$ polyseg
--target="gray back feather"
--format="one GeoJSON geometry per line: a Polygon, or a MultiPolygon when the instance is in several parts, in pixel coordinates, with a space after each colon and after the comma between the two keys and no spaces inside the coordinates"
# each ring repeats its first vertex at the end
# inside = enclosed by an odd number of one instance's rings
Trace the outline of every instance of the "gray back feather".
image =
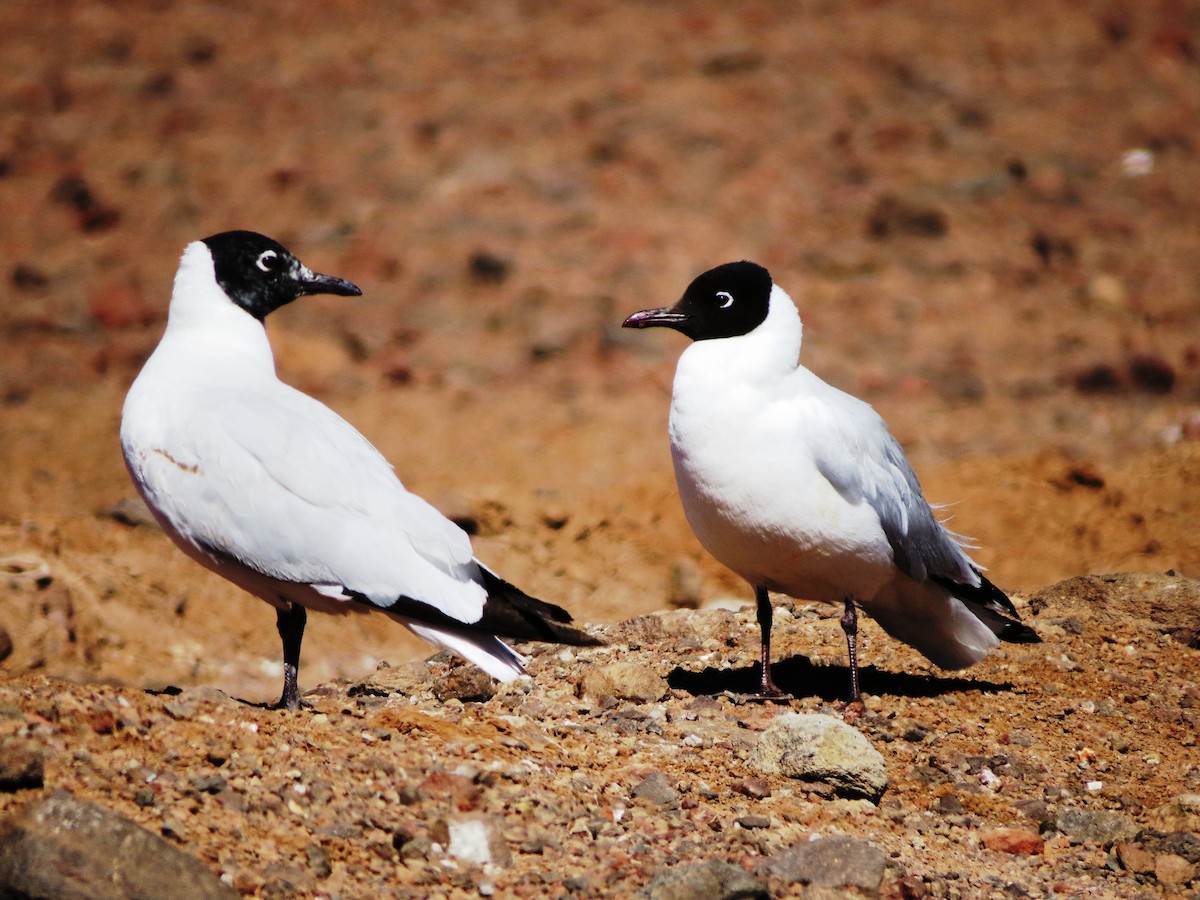
{"type": "Polygon", "coordinates": [[[978,572],[956,536],[938,522],[900,445],[888,431],[885,423],[869,405],[831,387],[836,394],[830,416],[825,423],[832,433],[830,441],[820,443],[816,460],[819,470],[848,502],[869,504],[878,516],[898,567],[919,583],[932,578],[973,586],[980,584],[978,572]],[[831,452],[831,448],[842,448],[842,453],[831,452]]]}

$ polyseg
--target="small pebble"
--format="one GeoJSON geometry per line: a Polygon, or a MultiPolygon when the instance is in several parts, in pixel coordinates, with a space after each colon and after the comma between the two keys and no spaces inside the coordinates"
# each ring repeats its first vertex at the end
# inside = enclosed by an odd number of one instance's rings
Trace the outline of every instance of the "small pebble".
{"type": "Polygon", "coordinates": [[[771,822],[768,817],[760,815],[749,815],[736,818],[734,823],[745,829],[764,829],[770,827],[771,822]]]}

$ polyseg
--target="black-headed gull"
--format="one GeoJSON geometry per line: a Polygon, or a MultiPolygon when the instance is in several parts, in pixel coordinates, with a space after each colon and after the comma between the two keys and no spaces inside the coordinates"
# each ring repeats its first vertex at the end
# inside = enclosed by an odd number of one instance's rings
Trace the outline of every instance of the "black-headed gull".
{"type": "Polygon", "coordinates": [[[424,500],[406,491],[387,460],[353,427],[323,404],[278,380],[263,320],[269,313],[306,294],[360,295],[360,289],[348,281],[312,272],[279,243],[253,232],[231,231],[188,244],[176,275],[165,334],[127,394],[120,435],[125,460],[138,490],[165,531],[186,554],[276,608],[284,660],[284,684],[279,706],[294,709],[301,703],[296,679],[307,609],[335,613],[380,610],[432,643],[451,650],[503,681],[524,673],[523,659],[497,637],[586,645],[598,641],[564,623],[572,621],[565,609],[530,597],[498,577],[474,558],[468,535],[424,500]]]}
{"type": "Polygon", "coordinates": [[[803,328],[795,304],[761,265],[735,261],[697,276],[674,307],[636,312],[623,323],[627,328],[669,327],[693,339],[680,358],[674,380],[669,421],[670,443],[678,487],[688,522],[707,551],[753,585],[761,634],[761,691],[766,697],[780,694],[770,677],[771,590],[807,600],[845,604],[841,623],[847,637],[852,701],[860,700],[856,643],[858,606],[892,636],[912,646],[942,668],[959,669],[976,663],[1002,641],[1037,642],[1037,633],[1019,622],[1010,599],[983,576],[965,551],[966,540],[948,531],[936,518],[902,449],[871,406],[829,385],[798,363],[803,328]]]}

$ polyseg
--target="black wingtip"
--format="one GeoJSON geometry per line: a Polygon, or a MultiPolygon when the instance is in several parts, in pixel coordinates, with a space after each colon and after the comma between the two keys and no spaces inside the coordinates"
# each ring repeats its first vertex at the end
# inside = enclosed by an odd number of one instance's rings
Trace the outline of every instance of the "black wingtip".
{"type": "Polygon", "coordinates": [[[1012,643],[1041,643],[1041,638],[1034,630],[1018,621],[1019,614],[1008,596],[975,569],[980,581],[978,586],[964,585],[939,577],[933,578],[967,606],[980,620],[987,624],[1001,641],[1012,643]]]}
{"type": "Polygon", "coordinates": [[[977,569],[972,568],[974,572],[979,578],[981,583],[977,586],[966,584],[941,576],[931,575],[930,578],[962,601],[968,601],[1002,615],[1010,615],[1015,618],[1019,618],[1019,614],[1008,596],[991,582],[977,569]]]}
{"type": "Polygon", "coordinates": [[[446,628],[457,633],[474,633],[489,636],[581,646],[602,646],[604,642],[568,624],[573,619],[565,609],[529,596],[481,566],[488,595],[481,618],[476,622],[464,623],[425,603],[402,595],[386,606],[375,603],[362,593],[343,587],[343,592],[346,597],[373,609],[383,609],[389,613],[412,621],[446,628]]]}
{"type": "Polygon", "coordinates": [[[1002,641],[1012,643],[1024,643],[1029,644],[1042,642],[1040,636],[1031,628],[1019,622],[1007,622],[998,636],[1002,641]]]}
{"type": "Polygon", "coordinates": [[[488,595],[481,619],[471,627],[499,636],[520,640],[529,640],[578,646],[600,646],[603,642],[581,630],[566,624],[573,621],[572,616],[563,608],[530,596],[480,565],[488,595]]]}

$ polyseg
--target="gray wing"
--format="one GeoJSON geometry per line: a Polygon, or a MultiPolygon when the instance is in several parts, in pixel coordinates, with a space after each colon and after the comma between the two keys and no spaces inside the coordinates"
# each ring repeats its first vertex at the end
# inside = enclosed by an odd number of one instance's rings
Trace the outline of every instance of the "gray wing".
{"type": "Polygon", "coordinates": [[[208,396],[187,404],[187,412],[168,413],[172,425],[161,433],[163,447],[142,447],[131,465],[155,505],[185,539],[229,557],[270,578],[327,588],[340,586],[385,608],[402,596],[427,604],[456,620],[471,624],[481,618],[487,594],[467,535],[426,502],[405,489],[385,459],[353,427],[316,400],[278,383],[266,395],[249,390],[208,396]]]}
{"type": "Polygon", "coordinates": [[[815,450],[818,469],[848,503],[867,503],[877,515],[899,568],[919,583],[933,578],[971,586],[980,585],[980,574],[956,538],[936,518],[903,451],[878,414],[867,404],[826,384],[829,393],[822,397],[823,431],[829,439],[817,441],[815,450]]]}

